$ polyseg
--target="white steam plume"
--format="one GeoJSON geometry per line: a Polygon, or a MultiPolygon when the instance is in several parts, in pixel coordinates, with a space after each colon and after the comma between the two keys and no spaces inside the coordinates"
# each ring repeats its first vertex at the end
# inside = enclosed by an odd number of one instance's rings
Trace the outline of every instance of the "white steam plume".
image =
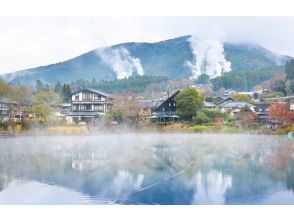
{"type": "Polygon", "coordinates": [[[98,49],[97,54],[102,60],[105,63],[116,73],[117,77],[117,79],[129,78],[134,73],[135,73],[141,76],[144,75],[144,71],[139,58],[136,58],[130,55],[129,51],[126,48],[122,47],[121,48],[111,49],[105,49],[99,50],[98,49]]]}
{"type": "Polygon", "coordinates": [[[212,38],[208,39],[200,39],[193,36],[189,40],[190,44],[191,52],[192,50],[194,60],[186,62],[188,66],[191,70],[192,74],[191,78],[198,78],[202,74],[207,74],[210,78],[214,78],[221,75],[223,73],[231,71],[231,63],[225,59],[224,52],[224,48],[222,42],[217,39],[212,38]]]}

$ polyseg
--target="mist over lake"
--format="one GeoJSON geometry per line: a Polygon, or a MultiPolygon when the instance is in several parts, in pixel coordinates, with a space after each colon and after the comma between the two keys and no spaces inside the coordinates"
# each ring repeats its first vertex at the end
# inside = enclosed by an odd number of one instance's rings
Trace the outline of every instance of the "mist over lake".
{"type": "Polygon", "coordinates": [[[201,134],[122,133],[118,134],[104,134],[77,136],[68,135],[64,136],[30,136],[1,138],[0,143],[0,204],[294,204],[294,146],[293,141],[283,136],[273,136],[245,134],[201,134]]]}

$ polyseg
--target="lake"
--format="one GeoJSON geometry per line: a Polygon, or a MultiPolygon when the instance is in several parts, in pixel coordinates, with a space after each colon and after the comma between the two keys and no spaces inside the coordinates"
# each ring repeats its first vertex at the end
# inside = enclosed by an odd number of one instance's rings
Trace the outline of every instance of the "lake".
{"type": "Polygon", "coordinates": [[[61,136],[29,136],[0,138],[0,204],[294,204],[294,142],[285,136],[274,136],[243,134],[194,134],[127,133],[123,134],[109,134],[61,136]]]}

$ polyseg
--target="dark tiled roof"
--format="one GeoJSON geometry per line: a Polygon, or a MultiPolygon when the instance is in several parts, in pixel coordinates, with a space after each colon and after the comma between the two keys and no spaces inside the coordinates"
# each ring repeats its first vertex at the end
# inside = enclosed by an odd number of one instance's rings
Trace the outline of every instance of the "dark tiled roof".
{"type": "Polygon", "coordinates": [[[178,90],[169,97],[163,101],[161,101],[163,102],[159,104],[156,108],[157,109],[161,107],[161,105],[165,105],[163,104],[169,100],[173,99],[178,93],[179,95],[180,90],[178,90]]]}
{"type": "Polygon", "coordinates": [[[253,106],[253,105],[246,102],[236,101],[233,101],[219,105],[219,107],[224,108],[237,108],[241,107],[241,108],[245,107],[249,107],[253,106]]]}
{"type": "Polygon", "coordinates": [[[100,114],[97,112],[70,112],[65,115],[67,116],[97,116],[100,114]]]}
{"type": "Polygon", "coordinates": [[[94,89],[88,88],[82,88],[80,89],[79,89],[73,92],[72,94],[73,94],[84,91],[89,91],[94,93],[99,94],[106,97],[110,97],[110,95],[102,91],[94,89]]]}
{"type": "Polygon", "coordinates": [[[204,106],[207,108],[213,108],[217,106],[213,103],[211,102],[208,102],[204,101],[204,106]]]}

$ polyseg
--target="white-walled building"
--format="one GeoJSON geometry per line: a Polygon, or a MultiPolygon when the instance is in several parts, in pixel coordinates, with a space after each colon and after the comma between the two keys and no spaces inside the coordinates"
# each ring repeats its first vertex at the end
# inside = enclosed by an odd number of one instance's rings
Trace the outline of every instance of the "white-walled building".
{"type": "Polygon", "coordinates": [[[83,88],[76,91],[72,93],[71,98],[71,111],[67,116],[69,122],[79,122],[94,123],[99,117],[99,116],[111,111],[113,104],[113,98],[109,95],[101,91],[96,90],[87,88],[83,88]]]}

